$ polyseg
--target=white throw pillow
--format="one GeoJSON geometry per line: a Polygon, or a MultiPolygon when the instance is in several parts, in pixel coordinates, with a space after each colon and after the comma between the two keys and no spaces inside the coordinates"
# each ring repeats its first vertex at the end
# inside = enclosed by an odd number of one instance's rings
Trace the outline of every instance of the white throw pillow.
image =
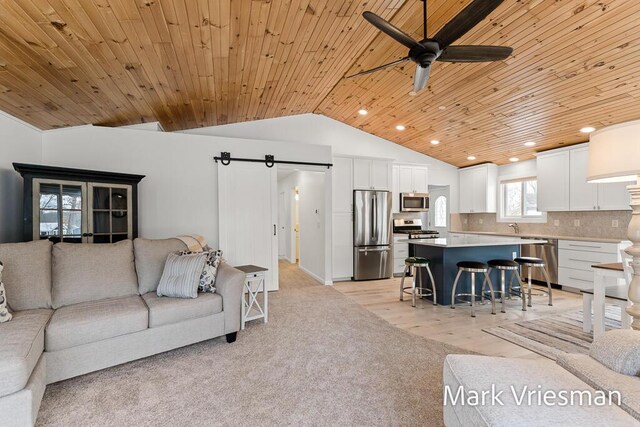
{"type": "Polygon", "coordinates": [[[222,260],[222,250],[208,250],[210,251],[200,252],[182,251],[178,252],[178,255],[206,254],[206,260],[200,279],[198,290],[202,292],[206,292],[215,293],[215,282],[218,268],[222,260]]]}
{"type": "Polygon", "coordinates": [[[157,295],[178,298],[197,298],[200,280],[207,257],[206,253],[198,253],[186,255],[180,255],[173,253],[168,255],[163,272],[157,290],[157,295]]]}
{"type": "Polygon", "coordinates": [[[640,376],[640,331],[632,330],[613,330],[607,332],[595,339],[588,355],[610,369],[621,374],[632,376],[640,376]]]}
{"type": "Polygon", "coordinates": [[[2,275],[3,265],[0,261],[0,324],[12,320],[12,314],[8,310],[8,306],[6,298],[6,293],[4,285],[2,281],[2,275]]]}

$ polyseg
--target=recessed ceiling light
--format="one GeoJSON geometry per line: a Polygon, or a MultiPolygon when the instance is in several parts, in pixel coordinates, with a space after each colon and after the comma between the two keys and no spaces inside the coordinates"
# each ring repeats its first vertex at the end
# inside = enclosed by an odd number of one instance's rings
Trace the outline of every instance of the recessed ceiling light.
{"type": "Polygon", "coordinates": [[[447,107],[445,106],[439,106],[438,109],[441,110],[446,110],[447,107]]]}
{"type": "Polygon", "coordinates": [[[519,160],[519,158],[517,157],[513,157],[509,158],[509,161],[512,162],[518,162],[519,160]]]}
{"type": "Polygon", "coordinates": [[[408,94],[411,96],[416,96],[417,94],[417,92],[412,90],[412,92],[411,90],[408,94]]]}
{"type": "Polygon", "coordinates": [[[580,129],[580,132],[585,133],[590,133],[596,130],[595,129],[595,128],[591,126],[587,126],[580,129]]]}
{"type": "Polygon", "coordinates": [[[441,142],[438,140],[434,140],[436,139],[432,140],[429,142],[433,145],[437,145],[441,142]]]}
{"type": "Polygon", "coordinates": [[[404,131],[406,129],[405,126],[400,124],[399,126],[398,124],[395,128],[399,131],[404,131]]]}
{"type": "Polygon", "coordinates": [[[472,160],[470,161],[475,160],[476,160],[476,157],[472,155],[471,155],[467,157],[467,160],[472,160]]]}
{"type": "Polygon", "coordinates": [[[368,111],[365,109],[360,109],[359,111],[358,109],[358,114],[363,116],[368,114],[368,111]]]}
{"type": "Polygon", "coordinates": [[[536,145],[536,143],[532,141],[529,141],[524,143],[524,146],[531,147],[536,145]]]}

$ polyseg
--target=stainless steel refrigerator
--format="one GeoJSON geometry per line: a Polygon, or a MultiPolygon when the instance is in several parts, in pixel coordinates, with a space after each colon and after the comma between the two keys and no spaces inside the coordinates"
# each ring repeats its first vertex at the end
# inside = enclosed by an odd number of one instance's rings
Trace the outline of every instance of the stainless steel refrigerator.
{"type": "Polygon", "coordinates": [[[392,230],[391,212],[392,202],[392,194],[387,191],[363,190],[354,190],[354,280],[371,280],[391,277],[393,273],[392,230]]]}

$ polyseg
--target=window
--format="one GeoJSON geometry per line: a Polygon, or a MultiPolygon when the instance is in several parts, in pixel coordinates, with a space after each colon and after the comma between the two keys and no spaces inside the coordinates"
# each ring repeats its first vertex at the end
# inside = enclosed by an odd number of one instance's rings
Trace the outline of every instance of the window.
{"type": "Polygon", "coordinates": [[[436,200],[434,206],[435,215],[434,216],[434,227],[447,227],[447,198],[444,196],[439,196],[436,200]]]}
{"type": "Polygon", "coordinates": [[[500,185],[500,207],[499,214],[501,219],[506,221],[515,220],[526,222],[539,222],[546,221],[546,215],[537,210],[537,180],[531,177],[512,180],[502,181],[500,185]]]}

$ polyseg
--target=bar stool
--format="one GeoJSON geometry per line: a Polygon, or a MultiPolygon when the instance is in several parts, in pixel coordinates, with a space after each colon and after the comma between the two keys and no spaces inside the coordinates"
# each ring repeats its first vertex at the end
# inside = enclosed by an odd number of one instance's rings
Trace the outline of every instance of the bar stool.
{"type": "MultiPolygon", "coordinates": [[[[511,286],[513,279],[517,277],[519,283],[521,283],[519,272],[519,264],[513,260],[503,259],[495,259],[487,262],[489,269],[489,275],[492,269],[496,269],[500,271],[500,288],[501,312],[505,314],[505,296],[510,297],[511,293],[511,286]],[[506,288],[506,272],[511,270],[511,274],[508,291],[506,288]]],[[[482,293],[483,297],[485,293],[486,278],[483,283],[482,293]]],[[[525,303],[527,303],[523,297],[522,302],[523,307],[522,310],[526,311],[525,303]]]]}
{"type": "MultiPolygon", "coordinates": [[[[547,285],[548,290],[548,294],[549,300],[548,305],[552,307],[552,290],[548,274],[544,260],[540,258],[534,257],[518,257],[513,260],[523,267],[528,267],[527,292],[528,303],[527,304],[528,307],[532,307],[532,297],[531,299],[532,281],[531,274],[533,268],[541,268],[545,277],[547,285]]],[[[521,287],[521,295],[524,299],[525,297],[521,287]]],[[[526,311],[525,305],[523,303],[523,310],[526,311]]]]}
{"type": "Polygon", "coordinates": [[[496,314],[495,309],[495,300],[493,286],[490,278],[488,274],[488,270],[489,268],[487,264],[481,262],[469,261],[462,261],[457,263],[458,271],[453,285],[451,301],[451,308],[455,310],[455,301],[457,297],[468,296],[470,297],[471,312],[471,316],[475,318],[475,302],[476,298],[475,285],[475,277],[476,273],[484,273],[485,281],[488,283],[491,294],[492,314],[496,314]],[[469,294],[464,293],[456,294],[456,290],[459,279],[463,272],[470,273],[471,275],[471,293],[469,294]]]}
{"type": "Polygon", "coordinates": [[[403,293],[412,294],[412,307],[416,307],[416,293],[421,298],[425,296],[433,296],[433,305],[437,305],[435,282],[429,265],[432,262],[428,259],[420,257],[410,257],[405,259],[405,267],[400,285],[400,301],[403,301],[403,293]],[[430,278],[432,289],[423,288],[421,282],[418,278],[422,279],[422,269],[425,268],[430,278]],[[410,287],[404,287],[404,281],[406,276],[409,271],[411,271],[413,277],[412,286],[410,287]],[[411,289],[410,293],[406,290],[411,289]]]}

